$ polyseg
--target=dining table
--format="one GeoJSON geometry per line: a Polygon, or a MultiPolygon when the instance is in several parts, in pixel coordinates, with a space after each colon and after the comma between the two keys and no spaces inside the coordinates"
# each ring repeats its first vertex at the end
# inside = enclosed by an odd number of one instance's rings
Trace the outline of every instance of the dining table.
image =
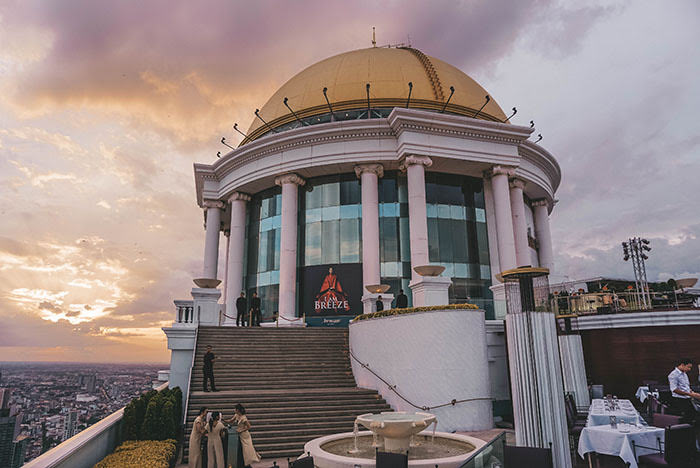
{"type": "Polygon", "coordinates": [[[631,424],[636,424],[640,422],[641,417],[631,401],[624,399],[616,401],[616,404],[606,404],[605,400],[601,399],[594,399],[589,409],[589,413],[587,425],[593,426],[611,424],[611,416],[615,417],[616,421],[631,424]]]}

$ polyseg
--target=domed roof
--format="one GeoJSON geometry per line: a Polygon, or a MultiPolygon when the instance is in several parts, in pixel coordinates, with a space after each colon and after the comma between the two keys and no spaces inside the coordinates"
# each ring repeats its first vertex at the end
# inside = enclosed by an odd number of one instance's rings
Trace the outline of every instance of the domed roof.
{"type": "MultiPolygon", "coordinates": [[[[447,106],[445,112],[473,117],[485,102],[486,91],[475,81],[460,70],[440,60],[426,55],[414,48],[395,48],[373,47],[348,52],[328,58],[308,67],[287,81],[268,101],[260,110],[259,115],[268,123],[267,127],[257,116],[253,121],[242,144],[252,141],[270,130],[295,121],[297,119],[284,104],[284,97],[289,98],[287,103],[299,118],[330,113],[322,89],[327,86],[327,95],[334,113],[344,110],[367,108],[367,96],[366,83],[370,84],[370,107],[375,108],[405,107],[409,91],[409,81],[413,84],[409,108],[441,110],[450,95],[450,87],[454,86],[454,93],[447,106]]],[[[505,121],[506,115],[492,98],[478,115],[479,119],[494,121],[505,121]]]]}

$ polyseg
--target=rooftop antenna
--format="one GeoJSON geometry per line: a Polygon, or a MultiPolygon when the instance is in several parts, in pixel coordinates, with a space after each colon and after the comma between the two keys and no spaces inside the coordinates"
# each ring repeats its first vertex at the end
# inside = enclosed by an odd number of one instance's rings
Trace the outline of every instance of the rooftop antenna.
{"type": "Polygon", "coordinates": [[[370,83],[367,83],[366,86],[367,103],[368,109],[368,117],[366,118],[370,119],[371,117],[370,97],[370,83]]]}
{"type": "Polygon", "coordinates": [[[409,90],[407,101],[406,104],[406,108],[409,108],[410,101],[412,92],[413,84],[412,82],[408,82],[409,90]]]}
{"type": "Polygon", "coordinates": [[[376,42],[375,27],[372,27],[373,32],[372,33],[372,46],[376,48],[376,42]]]}
{"type": "Polygon", "coordinates": [[[407,34],[407,36],[408,48],[412,48],[410,36],[410,34],[407,34]]]}
{"type": "Polygon", "coordinates": [[[289,109],[299,123],[303,126],[305,125],[304,123],[291,108],[288,104],[288,98],[286,97],[284,97],[283,102],[285,106],[289,109]]]}
{"type": "Polygon", "coordinates": [[[472,117],[476,119],[480,113],[488,103],[490,100],[490,96],[488,95],[486,95],[484,104],[483,104],[474,116],[475,117],[472,117]]]}
{"type": "Polygon", "coordinates": [[[540,134],[538,134],[538,138],[535,142],[534,140],[534,143],[537,143],[543,139],[542,135],[540,134]]]}
{"type": "Polygon", "coordinates": [[[505,123],[509,121],[517,112],[516,106],[512,108],[513,113],[502,122],[505,123]]]}
{"type": "Polygon", "coordinates": [[[233,150],[235,150],[235,148],[226,143],[225,139],[227,138],[223,137],[222,136],[221,143],[224,145],[232,149],[233,150]]]}
{"type": "Polygon", "coordinates": [[[259,114],[259,109],[256,109],[255,111],[255,115],[259,118],[270,131],[274,131],[274,130],[259,114]]]}
{"type": "Polygon", "coordinates": [[[237,124],[238,123],[234,123],[233,129],[240,134],[243,135],[244,138],[247,138],[247,135],[238,129],[237,124]]]}
{"type": "Polygon", "coordinates": [[[448,98],[442,108],[440,112],[441,113],[443,113],[451,99],[454,93],[455,89],[453,86],[450,86],[450,94],[448,98]]]}
{"type": "Polygon", "coordinates": [[[327,96],[327,87],[324,87],[323,89],[323,93],[328,107],[331,115],[331,121],[333,121],[336,119],[335,118],[331,105],[327,96]]]}

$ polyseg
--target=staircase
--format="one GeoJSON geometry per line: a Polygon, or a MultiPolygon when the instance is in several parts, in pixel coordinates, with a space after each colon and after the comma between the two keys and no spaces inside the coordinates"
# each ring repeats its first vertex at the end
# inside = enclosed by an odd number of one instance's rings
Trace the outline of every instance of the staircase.
{"type": "MultiPolygon", "coordinates": [[[[391,411],[390,407],[375,390],[357,388],[353,377],[348,356],[348,330],[344,328],[268,328],[200,327],[198,333],[195,366],[192,371],[185,435],[187,440],[200,407],[205,406],[211,411],[221,411],[227,418],[231,416],[236,403],[241,403],[246,409],[254,445],[262,458],[295,457],[303,453],[304,444],[312,439],[329,434],[352,431],[356,416],[368,412],[391,411]],[[203,357],[207,345],[211,345],[216,356],[214,371],[218,392],[202,392],[203,357]]],[[[185,442],[185,458],[188,449],[185,442]]]]}

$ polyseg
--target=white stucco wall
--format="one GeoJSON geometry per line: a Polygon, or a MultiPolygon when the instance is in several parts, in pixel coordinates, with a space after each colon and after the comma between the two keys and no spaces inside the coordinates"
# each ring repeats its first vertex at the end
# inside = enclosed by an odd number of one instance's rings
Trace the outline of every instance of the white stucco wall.
{"type": "MultiPolygon", "coordinates": [[[[349,336],[350,349],[358,360],[369,365],[372,370],[396,388],[406,399],[419,406],[431,406],[472,398],[487,398],[429,410],[438,417],[438,430],[445,432],[488,429],[493,427],[493,420],[484,310],[442,310],[373,319],[350,323],[349,336]]],[[[389,404],[397,411],[419,411],[398,396],[385,384],[351,357],[353,373],[358,386],[378,390],[389,404]]]]}

